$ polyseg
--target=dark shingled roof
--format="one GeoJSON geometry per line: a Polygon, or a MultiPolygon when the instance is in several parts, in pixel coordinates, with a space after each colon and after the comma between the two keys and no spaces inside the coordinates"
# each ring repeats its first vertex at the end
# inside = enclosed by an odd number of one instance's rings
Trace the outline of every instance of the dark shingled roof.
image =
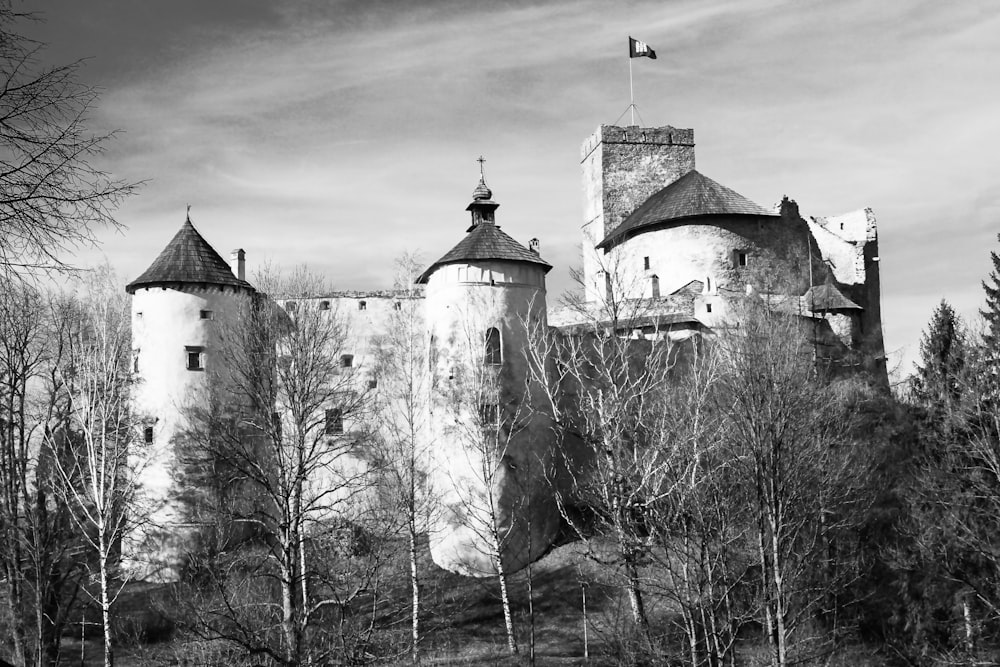
{"type": "Polygon", "coordinates": [[[472,227],[464,239],[432,265],[417,278],[417,283],[426,283],[431,273],[439,267],[448,264],[480,260],[501,260],[534,264],[544,268],[545,273],[553,268],[537,254],[527,249],[501,230],[496,224],[485,222],[472,227]]]}
{"type": "Polygon", "coordinates": [[[169,284],[173,283],[225,285],[253,289],[249,283],[234,276],[229,265],[209,244],[194,227],[188,218],[177,233],[146,271],[126,287],[126,291],[133,293],[140,287],[169,284]]]}
{"type": "Polygon", "coordinates": [[[807,307],[813,312],[844,310],[862,310],[864,309],[849,299],[832,283],[828,282],[824,284],[811,287],[802,298],[807,307]]]}
{"type": "Polygon", "coordinates": [[[677,180],[652,195],[600,242],[598,248],[606,248],[640,232],[645,228],[680,219],[712,215],[742,215],[780,217],[775,213],[768,210],[696,171],[692,170],[677,180]]]}

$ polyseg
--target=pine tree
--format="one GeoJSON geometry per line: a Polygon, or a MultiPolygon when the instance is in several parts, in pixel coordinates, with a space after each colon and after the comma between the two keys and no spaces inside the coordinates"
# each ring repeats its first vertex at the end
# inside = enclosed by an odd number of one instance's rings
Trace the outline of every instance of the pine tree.
{"type": "MultiPolygon", "coordinates": [[[[966,362],[966,336],[960,319],[946,300],[942,300],[935,310],[920,343],[920,361],[915,379],[914,392],[919,401],[932,408],[942,409],[952,406],[961,394],[961,378],[966,362]]],[[[1000,298],[1000,287],[998,287],[998,298],[1000,298]]]]}
{"type": "MultiPolygon", "coordinates": [[[[986,295],[986,308],[980,311],[981,316],[986,320],[987,328],[983,335],[983,343],[988,359],[992,360],[996,358],[997,352],[1000,348],[1000,256],[994,251],[990,252],[993,270],[990,274],[988,281],[982,281],[982,285],[986,295]]],[[[1000,241],[1000,233],[997,240],[1000,241]]]]}

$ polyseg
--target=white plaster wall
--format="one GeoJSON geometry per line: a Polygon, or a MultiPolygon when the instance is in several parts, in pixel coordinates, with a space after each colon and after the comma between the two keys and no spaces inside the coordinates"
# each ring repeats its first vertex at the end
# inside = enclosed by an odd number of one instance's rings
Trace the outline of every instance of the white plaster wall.
{"type": "Polygon", "coordinates": [[[439,529],[431,534],[431,553],[438,566],[476,576],[489,576],[493,571],[482,527],[487,521],[482,509],[490,492],[498,503],[499,529],[509,536],[503,562],[514,571],[543,553],[551,543],[559,523],[558,511],[537,493],[525,495],[524,491],[545,489],[540,460],[547,460],[552,433],[543,414],[544,405],[539,395],[527,391],[528,363],[526,355],[530,326],[547,327],[544,274],[540,267],[504,262],[479,262],[443,266],[428,277],[425,303],[427,324],[432,338],[432,448],[435,454],[435,477],[446,512],[439,529]],[[500,437],[504,455],[492,489],[484,487],[482,441],[476,416],[479,386],[488,383],[494,372],[500,381],[500,402],[506,415],[518,421],[512,435],[500,437]],[[499,367],[483,366],[484,336],[490,326],[500,329],[503,364],[499,367]]]}
{"type": "Polygon", "coordinates": [[[733,218],[722,221],[712,221],[701,224],[683,224],[644,232],[611,249],[606,260],[616,275],[615,289],[628,298],[640,298],[649,294],[649,275],[656,274],[659,278],[661,295],[668,295],[693,280],[704,281],[706,293],[715,294],[721,289],[744,292],[748,283],[760,291],[771,291],[779,287],[781,291],[801,292],[807,287],[802,278],[808,274],[808,248],[803,229],[792,228],[782,219],[733,218]],[[748,263],[746,267],[733,267],[733,253],[737,250],[747,251],[748,263]],[[643,269],[645,256],[650,258],[650,270],[643,269]]]}
{"type": "MultiPolygon", "coordinates": [[[[153,445],[143,456],[145,462],[140,479],[142,500],[152,512],[150,528],[176,532],[175,524],[182,520],[182,509],[172,502],[172,494],[176,491],[174,473],[176,463],[174,440],[187,427],[186,410],[206,403],[210,384],[220,371],[219,334],[250,295],[246,289],[235,290],[231,287],[185,285],[181,288],[150,287],[137,289],[132,297],[132,342],[139,380],[133,391],[133,402],[139,418],[153,428],[153,445]],[[204,347],[204,370],[187,370],[187,345],[204,347]],[[200,319],[201,310],[211,311],[214,319],[200,319]]],[[[175,549],[183,549],[183,543],[168,545],[146,544],[144,548],[157,549],[156,553],[133,553],[128,556],[135,561],[151,561],[167,566],[157,577],[168,580],[175,575],[170,566],[181,554],[171,552],[175,549]]],[[[146,538],[146,530],[131,539],[131,548],[137,549],[146,538]]]]}

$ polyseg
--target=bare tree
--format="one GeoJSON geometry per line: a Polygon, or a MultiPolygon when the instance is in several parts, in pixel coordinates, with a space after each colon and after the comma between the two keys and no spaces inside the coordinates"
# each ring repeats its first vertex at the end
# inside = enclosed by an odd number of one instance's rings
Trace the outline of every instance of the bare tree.
{"type": "Polygon", "coordinates": [[[379,467],[384,496],[392,519],[399,522],[407,538],[411,597],[411,660],[419,663],[421,600],[421,584],[418,563],[418,541],[430,528],[438,509],[430,472],[432,463],[429,418],[430,375],[428,369],[429,342],[422,314],[423,304],[413,284],[420,271],[419,259],[405,254],[397,262],[396,290],[407,292],[401,296],[398,309],[391,312],[385,331],[374,339],[377,355],[376,380],[378,387],[375,411],[378,426],[375,440],[381,460],[379,467]]]}
{"type": "Polygon", "coordinates": [[[92,133],[86,126],[98,100],[98,90],[78,82],[80,62],[48,68],[40,64],[41,45],[18,33],[17,23],[31,17],[16,10],[11,0],[1,0],[0,5],[0,270],[5,276],[48,270],[65,270],[71,268],[61,253],[94,243],[97,228],[119,226],[112,216],[113,209],[137,186],[111,177],[91,162],[104,152],[113,134],[92,133]]]}
{"type": "Polygon", "coordinates": [[[732,481],[750,501],[752,528],[760,568],[762,621],[771,654],[771,664],[782,667],[807,655],[830,650],[831,642],[824,637],[803,635],[809,624],[830,610],[831,593],[850,573],[837,571],[833,548],[839,534],[848,532],[858,520],[865,475],[849,431],[850,418],[837,386],[824,378],[814,364],[810,342],[796,317],[772,308],[762,301],[747,299],[738,328],[733,328],[717,342],[726,367],[718,400],[727,417],[726,454],[733,466],[732,481]]]}
{"type": "Polygon", "coordinates": [[[111,627],[112,607],[126,582],[117,571],[117,546],[125,534],[142,520],[143,512],[135,502],[138,477],[144,458],[138,433],[139,422],[130,405],[130,386],[132,382],[129,304],[109,273],[96,279],[84,299],[80,322],[70,339],[69,362],[61,371],[68,402],[65,430],[50,430],[46,437],[51,448],[66,452],[51,459],[60,481],[59,491],[81,535],[93,553],[99,590],[94,597],[102,613],[105,666],[112,667],[115,660],[111,627]],[[69,447],[62,447],[56,440],[63,437],[69,440],[69,447]]]}
{"type": "Polygon", "coordinates": [[[648,633],[649,623],[643,592],[642,569],[647,560],[650,509],[669,490],[662,488],[668,467],[674,465],[670,452],[657,449],[660,409],[680,347],[671,341],[667,328],[644,300],[624,298],[633,286],[631,277],[611,266],[605,268],[606,289],[598,303],[571,302],[580,323],[565,331],[534,331],[530,348],[532,380],[544,388],[548,411],[553,415],[556,436],[572,479],[554,481],[554,487],[566,519],[582,540],[598,534],[613,538],[634,625],[644,634],[648,633]]]}
{"type": "Polygon", "coordinates": [[[224,327],[219,360],[220,381],[210,408],[194,415],[188,450],[200,456],[210,474],[223,481],[228,496],[237,500],[216,507],[224,524],[249,526],[263,544],[264,554],[245,549],[218,557],[206,574],[216,597],[182,609],[194,616],[184,622],[204,637],[237,642],[248,655],[263,654],[283,665],[324,664],[332,651],[349,652],[345,627],[351,604],[365,594],[377,572],[378,560],[351,560],[365,548],[362,528],[362,495],[370,489],[371,461],[365,426],[370,393],[354,366],[344,361],[350,336],[346,318],[335,308],[322,310],[318,301],[301,298],[329,292],[324,279],[302,268],[288,275],[268,271],[255,279],[262,293],[224,327]]]}
{"type": "Polygon", "coordinates": [[[0,556],[7,588],[6,600],[14,623],[10,633],[16,659],[24,664],[46,665],[58,660],[59,638],[76,594],[80,576],[80,540],[70,525],[66,506],[54,501],[53,488],[59,481],[52,476],[50,457],[58,454],[43,443],[45,433],[59,428],[65,416],[66,401],[59,379],[65,359],[68,329],[78,319],[75,301],[59,298],[22,284],[0,293],[0,474],[0,525],[4,539],[0,540],[0,556]]]}

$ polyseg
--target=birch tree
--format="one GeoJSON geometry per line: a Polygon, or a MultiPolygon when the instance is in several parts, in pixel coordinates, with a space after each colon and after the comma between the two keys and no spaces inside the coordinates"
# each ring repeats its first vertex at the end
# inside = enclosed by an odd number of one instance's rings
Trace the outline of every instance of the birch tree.
{"type": "Polygon", "coordinates": [[[144,459],[139,436],[140,422],[132,412],[129,398],[132,379],[128,300],[115,289],[113,278],[106,275],[92,286],[82,303],[79,325],[70,338],[69,362],[62,372],[68,403],[65,431],[50,431],[47,438],[51,448],[60,449],[57,438],[66,437],[69,441],[65,456],[53,456],[52,461],[60,479],[59,491],[80,534],[92,552],[98,591],[92,595],[101,612],[103,630],[105,667],[113,667],[112,608],[128,576],[117,568],[117,546],[124,535],[143,519],[143,511],[135,502],[138,477],[144,459]]]}
{"type": "Polygon", "coordinates": [[[381,461],[379,467],[385,498],[392,519],[401,523],[407,542],[411,596],[411,660],[416,664],[420,657],[421,582],[418,564],[418,541],[430,528],[438,509],[431,474],[432,463],[429,418],[429,400],[430,382],[428,350],[429,342],[423,318],[423,303],[415,289],[414,282],[420,271],[420,261],[408,255],[397,260],[397,277],[395,288],[399,294],[399,308],[391,312],[384,332],[374,340],[377,351],[376,368],[377,396],[374,408],[379,424],[376,440],[381,461]]]}

